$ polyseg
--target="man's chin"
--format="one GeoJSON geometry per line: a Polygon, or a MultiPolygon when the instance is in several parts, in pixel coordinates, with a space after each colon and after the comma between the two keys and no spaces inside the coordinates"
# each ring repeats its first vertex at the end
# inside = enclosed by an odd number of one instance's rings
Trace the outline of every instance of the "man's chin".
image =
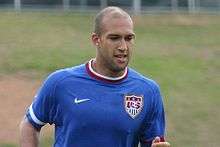
{"type": "Polygon", "coordinates": [[[126,68],[128,64],[127,63],[125,64],[116,65],[114,69],[115,72],[121,72],[125,71],[126,68]]]}

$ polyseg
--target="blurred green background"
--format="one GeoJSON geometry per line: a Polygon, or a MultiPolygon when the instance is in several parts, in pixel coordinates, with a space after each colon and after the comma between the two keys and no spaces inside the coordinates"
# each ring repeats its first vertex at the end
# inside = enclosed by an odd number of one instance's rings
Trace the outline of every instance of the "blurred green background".
{"type": "MultiPolygon", "coordinates": [[[[171,143],[173,147],[215,147],[220,146],[219,139],[220,129],[219,125],[220,119],[219,115],[220,111],[219,107],[220,103],[220,15],[208,15],[196,14],[192,15],[186,14],[169,14],[151,14],[138,16],[134,16],[136,38],[133,56],[130,66],[140,72],[144,75],[154,79],[161,85],[161,89],[164,96],[167,124],[167,140],[171,143]]],[[[72,66],[83,63],[91,58],[95,56],[95,49],[90,41],[90,37],[93,27],[93,13],[87,14],[83,14],[70,12],[42,11],[24,11],[20,12],[4,11],[0,11],[0,75],[6,75],[15,74],[19,72],[29,72],[36,73],[34,78],[41,80],[49,73],[57,69],[72,66]]],[[[53,136],[49,134],[41,138],[41,146],[51,146],[53,136]]],[[[0,147],[13,147],[18,146],[18,144],[3,141],[0,147]]]]}

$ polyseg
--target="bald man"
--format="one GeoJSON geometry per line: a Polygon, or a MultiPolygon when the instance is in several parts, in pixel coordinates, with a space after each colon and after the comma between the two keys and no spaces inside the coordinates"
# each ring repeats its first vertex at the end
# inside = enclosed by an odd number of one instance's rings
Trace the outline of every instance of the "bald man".
{"type": "Polygon", "coordinates": [[[165,125],[165,120],[163,104],[158,84],[152,80],[142,75],[127,66],[131,57],[135,36],[133,29],[133,22],[130,16],[123,10],[117,7],[107,7],[97,14],[95,20],[94,31],[91,36],[91,40],[96,48],[96,57],[83,64],[77,66],[56,71],[48,76],[37,93],[32,103],[29,107],[23,120],[20,126],[20,142],[22,147],[37,147],[39,143],[38,138],[41,128],[47,123],[55,125],[55,136],[54,147],[138,147],[139,143],[143,147],[170,147],[169,143],[164,141],[165,125]]]}

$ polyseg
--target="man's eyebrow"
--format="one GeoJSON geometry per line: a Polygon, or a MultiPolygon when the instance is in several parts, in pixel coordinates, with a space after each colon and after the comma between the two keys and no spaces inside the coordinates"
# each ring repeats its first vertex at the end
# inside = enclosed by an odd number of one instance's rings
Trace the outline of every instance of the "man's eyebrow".
{"type": "Polygon", "coordinates": [[[122,35],[114,34],[108,34],[108,36],[120,36],[122,35]]]}
{"type": "MultiPolygon", "coordinates": [[[[108,34],[108,36],[121,36],[123,35],[115,34],[108,34]]],[[[135,34],[133,33],[131,33],[126,35],[124,36],[135,36],[135,34]]]]}

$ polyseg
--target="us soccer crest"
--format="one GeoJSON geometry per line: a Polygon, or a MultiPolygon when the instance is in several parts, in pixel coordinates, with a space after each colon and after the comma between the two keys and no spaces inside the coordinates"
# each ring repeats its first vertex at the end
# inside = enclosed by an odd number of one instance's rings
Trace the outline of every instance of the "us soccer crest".
{"type": "Polygon", "coordinates": [[[130,115],[129,116],[133,118],[134,119],[141,111],[143,107],[143,103],[144,105],[143,100],[144,102],[143,96],[129,95],[131,96],[127,95],[124,98],[124,103],[126,112],[130,115]]]}

